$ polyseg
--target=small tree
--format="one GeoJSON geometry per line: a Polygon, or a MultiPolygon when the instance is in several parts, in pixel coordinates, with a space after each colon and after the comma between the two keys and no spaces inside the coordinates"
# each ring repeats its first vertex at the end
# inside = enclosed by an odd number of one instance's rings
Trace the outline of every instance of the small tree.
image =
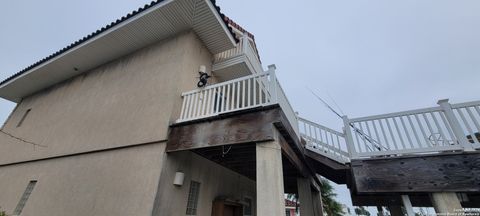
{"type": "Polygon", "coordinates": [[[333,191],[335,190],[329,181],[323,178],[322,177],[321,182],[322,183],[320,187],[321,191],[321,196],[324,210],[328,216],[339,216],[344,214],[346,212],[343,212],[342,205],[334,198],[338,195],[333,191]]]}
{"type": "Polygon", "coordinates": [[[360,207],[356,207],[354,210],[356,215],[359,215],[370,216],[370,212],[367,210],[366,209],[364,206],[358,206],[360,207]]]}

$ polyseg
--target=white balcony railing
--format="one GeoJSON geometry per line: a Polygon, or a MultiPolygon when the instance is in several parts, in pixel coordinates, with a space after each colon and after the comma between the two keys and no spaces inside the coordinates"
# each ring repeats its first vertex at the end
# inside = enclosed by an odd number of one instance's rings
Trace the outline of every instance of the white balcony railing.
{"type": "Polygon", "coordinates": [[[480,147],[480,142],[478,134],[480,130],[480,101],[453,105],[449,104],[447,100],[439,101],[440,106],[436,107],[360,118],[350,119],[344,116],[345,132],[349,151],[352,158],[392,155],[436,153],[446,151],[470,151],[480,147]]]}
{"type": "Polygon", "coordinates": [[[353,159],[363,158],[408,155],[417,154],[419,155],[437,153],[448,151],[474,151],[480,149],[480,101],[457,104],[449,104],[447,100],[440,100],[437,107],[422,109],[350,119],[344,115],[344,132],[342,133],[302,118],[298,118],[301,136],[307,143],[306,148],[341,163],[346,163],[353,159]]]}
{"type": "Polygon", "coordinates": [[[215,64],[227,61],[227,60],[242,56],[245,56],[247,61],[252,65],[253,69],[254,69],[252,73],[262,73],[263,71],[258,53],[254,45],[254,42],[245,34],[240,40],[238,44],[237,44],[235,48],[222,52],[214,55],[214,64],[215,64]]]}
{"type": "Polygon", "coordinates": [[[306,148],[317,153],[334,160],[342,163],[346,163],[350,161],[346,141],[343,133],[338,132],[334,130],[302,118],[298,118],[299,122],[299,127],[301,136],[307,143],[306,148]]]}
{"type": "Polygon", "coordinates": [[[298,127],[298,123],[296,115],[280,85],[275,76],[274,68],[272,65],[267,72],[254,74],[225,82],[214,84],[201,89],[186,92],[182,94],[183,100],[180,117],[177,122],[183,122],[206,118],[226,113],[249,109],[257,107],[279,104],[295,132],[299,137],[298,127]]]}

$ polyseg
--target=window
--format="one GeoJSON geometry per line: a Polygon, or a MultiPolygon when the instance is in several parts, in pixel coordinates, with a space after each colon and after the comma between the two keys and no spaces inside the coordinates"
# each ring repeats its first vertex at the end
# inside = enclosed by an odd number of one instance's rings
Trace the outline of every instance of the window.
{"type": "Polygon", "coordinates": [[[286,216],[292,216],[290,214],[290,210],[288,209],[286,209],[286,216]]]}
{"type": "Polygon", "coordinates": [[[243,208],[244,216],[251,216],[252,214],[252,210],[253,208],[252,203],[252,199],[247,197],[245,197],[244,200],[245,204],[243,208]]]}
{"type": "Polygon", "coordinates": [[[195,181],[191,181],[190,186],[187,204],[186,214],[189,215],[196,215],[197,209],[198,200],[200,187],[200,183],[195,181]]]}
{"type": "Polygon", "coordinates": [[[32,109],[28,109],[24,114],[20,120],[17,125],[17,127],[20,127],[23,123],[27,116],[31,110],[32,109]]]}
{"type": "Polygon", "coordinates": [[[31,180],[33,181],[30,181],[20,200],[15,209],[13,213],[13,215],[20,215],[27,201],[35,186],[37,182],[36,180],[31,180]]]}

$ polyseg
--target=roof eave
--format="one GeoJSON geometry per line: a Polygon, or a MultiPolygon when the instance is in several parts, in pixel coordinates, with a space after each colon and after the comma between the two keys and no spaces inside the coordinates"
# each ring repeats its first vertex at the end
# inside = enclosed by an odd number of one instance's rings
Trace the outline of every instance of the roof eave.
{"type": "Polygon", "coordinates": [[[188,29],[193,29],[212,53],[218,53],[234,47],[236,42],[231,32],[225,23],[219,10],[210,0],[160,0],[146,6],[99,30],[23,70],[8,78],[0,83],[0,97],[13,102],[19,102],[22,98],[78,75],[87,72],[95,67],[144,47],[188,29]],[[158,24],[154,26],[146,25],[152,22],[158,24]],[[189,11],[193,9],[198,10],[203,10],[201,14],[197,11],[189,11]],[[173,13],[179,17],[169,17],[173,13]],[[199,24],[194,20],[202,20],[199,24]],[[113,48],[112,44],[119,44],[113,48]]]}

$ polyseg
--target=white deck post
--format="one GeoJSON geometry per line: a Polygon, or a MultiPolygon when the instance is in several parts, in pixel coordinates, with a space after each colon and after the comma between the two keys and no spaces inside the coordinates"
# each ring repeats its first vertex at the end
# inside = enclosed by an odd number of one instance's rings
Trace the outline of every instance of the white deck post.
{"type": "Polygon", "coordinates": [[[432,193],[431,196],[431,200],[433,204],[435,210],[438,215],[442,214],[443,215],[461,215],[464,213],[460,202],[458,198],[456,193],[452,192],[438,192],[436,193],[432,193]]]}
{"type": "Polygon", "coordinates": [[[242,47],[243,45],[242,49],[243,53],[247,53],[246,52],[248,48],[249,42],[247,33],[244,33],[241,40],[242,40],[242,47]]]}
{"type": "Polygon", "coordinates": [[[268,71],[267,71],[270,75],[271,79],[271,83],[270,84],[271,88],[272,104],[278,103],[278,96],[277,91],[278,91],[277,87],[277,83],[276,74],[275,76],[276,65],[274,64],[270,64],[272,65],[268,65],[268,71]]]}
{"type": "Polygon", "coordinates": [[[468,141],[462,129],[458,120],[455,116],[450,103],[448,103],[448,99],[442,99],[444,100],[439,100],[437,103],[442,109],[444,113],[446,118],[452,129],[454,134],[456,137],[460,145],[463,147],[464,151],[476,151],[473,147],[468,141]]]}
{"type": "Polygon", "coordinates": [[[350,159],[356,158],[357,157],[357,153],[355,149],[354,144],[352,133],[350,128],[350,124],[349,120],[347,116],[343,116],[342,118],[344,123],[344,131],[346,144],[348,151],[350,159]]]}
{"type": "Polygon", "coordinates": [[[413,207],[410,200],[408,195],[401,195],[401,197],[402,203],[406,211],[407,216],[415,216],[413,209],[413,207]]]}

